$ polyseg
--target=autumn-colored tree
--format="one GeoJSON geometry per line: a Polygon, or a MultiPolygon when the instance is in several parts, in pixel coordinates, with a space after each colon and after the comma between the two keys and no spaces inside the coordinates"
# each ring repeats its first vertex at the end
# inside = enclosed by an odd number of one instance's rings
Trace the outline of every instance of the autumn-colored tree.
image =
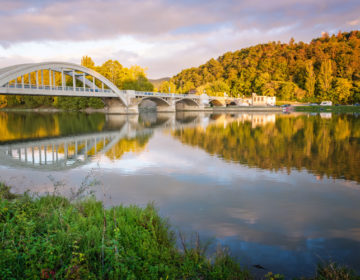
{"type": "Polygon", "coordinates": [[[325,60],[321,63],[321,65],[320,70],[318,78],[318,84],[320,96],[323,98],[327,98],[330,94],[330,91],[332,87],[333,75],[332,77],[333,72],[332,65],[332,61],[329,59],[325,60]]]}
{"type": "Polygon", "coordinates": [[[95,65],[94,61],[90,58],[92,57],[87,56],[83,56],[81,60],[81,65],[88,68],[93,68],[95,65]]]}
{"type": "Polygon", "coordinates": [[[313,98],[315,92],[316,78],[314,70],[312,61],[307,61],[306,64],[306,75],[305,84],[305,88],[307,92],[307,97],[311,99],[312,98],[313,98]]]}

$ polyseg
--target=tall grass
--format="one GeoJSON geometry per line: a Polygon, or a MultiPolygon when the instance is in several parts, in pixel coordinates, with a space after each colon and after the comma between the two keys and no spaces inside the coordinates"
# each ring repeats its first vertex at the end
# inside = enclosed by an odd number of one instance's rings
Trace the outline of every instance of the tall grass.
{"type": "Polygon", "coordinates": [[[87,198],[81,201],[72,203],[66,198],[54,195],[49,195],[41,197],[32,197],[28,195],[16,196],[10,193],[8,189],[2,184],[0,194],[0,279],[136,279],[251,279],[249,273],[241,268],[227,253],[223,252],[208,259],[200,248],[188,248],[184,251],[180,251],[176,246],[174,233],[170,229],[167,221],[159,216],[154,206],[150,204],[144,209],[134,206],[125,207],[121,206],[105,209],[101,203],[93,198],[87,198]]]}

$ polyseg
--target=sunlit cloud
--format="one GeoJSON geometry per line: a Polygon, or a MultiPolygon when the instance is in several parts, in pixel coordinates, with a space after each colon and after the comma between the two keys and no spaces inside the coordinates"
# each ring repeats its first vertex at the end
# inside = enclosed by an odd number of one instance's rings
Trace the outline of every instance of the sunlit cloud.
{"type": "Polygon", "coordinates": [[[307,0],[278,0],[265,2],[260,0],[188,1],[156,0],[150,1],[140,0],[136,1],[126,0],[90,1],[86,0],[64,1],[49,0],[45,1],[3,0],[0,9],[0,68],[15,63],[21,63],[33,61],[58,60],[79,63],[82,55],[90,55],[98,65],[109,59],[116,59],[126,66],[137,64],[147,68],[149,76],[154,78],[173,75],[185,68],[196,66],[222,54],[255,44],[271,41],[279,41],[288,42],[292,36],[297,41],[309,41],[313,38],[320,36],[323,31],[334,33],[340,30],[348,31],[359,26],[360,7],[357,0],[321,0],[317,1],[307,0]]]}

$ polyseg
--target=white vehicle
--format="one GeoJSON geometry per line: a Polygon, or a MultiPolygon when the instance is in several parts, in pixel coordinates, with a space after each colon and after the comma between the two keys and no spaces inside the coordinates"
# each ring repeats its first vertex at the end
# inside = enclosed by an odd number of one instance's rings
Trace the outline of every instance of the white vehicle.
{"type": "Polygon", "coordinates": [[[320,104],[320,106],[332,106],[332,102],[330,101],[322,101],[320,104]]]}

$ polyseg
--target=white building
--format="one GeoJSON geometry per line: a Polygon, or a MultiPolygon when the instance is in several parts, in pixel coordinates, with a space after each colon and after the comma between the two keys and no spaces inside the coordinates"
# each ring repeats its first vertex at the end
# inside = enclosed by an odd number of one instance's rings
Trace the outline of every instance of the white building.
{"type": "Polygon", "coordinates": [[[252,106],[275,106],[276,101],[276,97],[274,96],[259,96],[255,93],[252,93],[252,96],[250,100],[252,106]]]}

